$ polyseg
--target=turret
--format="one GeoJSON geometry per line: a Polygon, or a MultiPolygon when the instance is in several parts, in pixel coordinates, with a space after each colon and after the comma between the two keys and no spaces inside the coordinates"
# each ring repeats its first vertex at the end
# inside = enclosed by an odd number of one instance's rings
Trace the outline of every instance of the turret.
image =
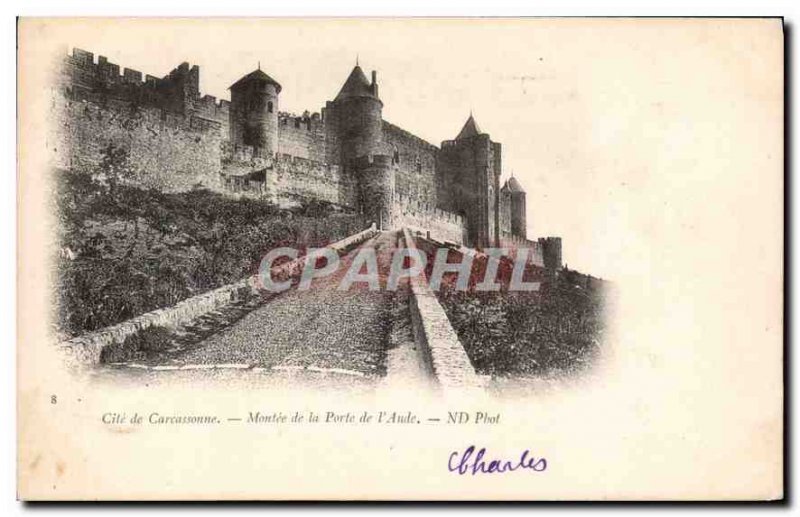
{"type": "Polygon", "coordinates": [[[395,189],[395,170],[390,157],[382,147],[383,137],[382,102],[378,95],[377,73],[373,71],[371,75],[373,80],[369,81],[357,63],[331,105],[337,119],[338,135],[341,151],[340,159],[345,169],[350,171],[357,179],[359,186],[362,211],[382,229],[393,228],[393,200],[395,189]]]}
{"type": "Polygon", "coordinates": [[[281,85],[265,73],[259,68],[240,79],[229,88],[231,92],[230,121],[230,141],[235,146],[244,145],[253,147],[257,155],[271,157],[277,152],[278,144],[278,104],[281,85]]]}
{"type": "Polygon", "coordinates": [[[361,204],[364,214],[382,230],[392,229],[394,221],[393,209],[394,205],[395,179],[395,168],[391,161],[391,157],[384,155],[375,155],[373,156],[364,156],[356,159],[354,165],[360,188],[361,204]]]}
{"type": "Polygon", "coordinates": [[[510,196],[511,207],[510,212],[511,234],[527,239],[526,216],[526,193],[516,178],[512,176],[506,183],[510,196]]]}
{"type": "Polygon", "coordinates": [[[543,251],[543,258],[545,267],[548,269],[558,270],[562,268],[562,241],[560,237],[547,237],[538,239],[543,251]]]}
{"type": "Polygon", "coordinates": [[[382,113],[383,104],[378,95],[376,72],[372,71],[372,82],[368,81],[360,66],[356,65],[348,77],[334,101],[335,108],[338,119],[339,135],[342,151],[342,163],[347,167],[352,167],[356,158],[380,154],[383,130],[382,113]]]}
{"type": "Polygon", "coordinates": [[[471,247],[480,248],[498,245],[500,236],[500,189],[499,180],[502,167],[502,152],[500,144],[492,141],[489,135],[481,130],[471,112],[469,117],[454,140],[443,141],[439,158],[443,179],[440,199],[446,200],[443,204],[447,210],[465,214],[467,225],[467,242],[471,247]]]}

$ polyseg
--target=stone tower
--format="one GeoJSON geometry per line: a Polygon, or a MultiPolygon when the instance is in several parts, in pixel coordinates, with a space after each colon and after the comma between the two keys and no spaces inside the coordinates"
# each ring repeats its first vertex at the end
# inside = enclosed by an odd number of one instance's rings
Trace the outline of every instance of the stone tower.
{"type": "Polygon", "coordinates": [[[374,155],[357,158],[355,165],[355,170],[358,178],[360,191],[362,208],[365,214],[381,229],[385,230],[392,229],[394,221],[393,214],[396,171],[391,161],[391,157],[387,155],[374,155]]]}
{"type": "Polygon", "coordinates": [[[358,158],[373,155],[380,154],[383,130],[382,113],[383,104],[378,95],[378,87],[376,79],[376,72],[372,71],[372,82],[368,81],[360,66],[356,65],[350,74],[333,102],[337,114],[339,138],[341,149],[341,162],[346,167],[352,167],[358,158]]]}
{"type": "Polygon", "coordinates": [[[257,156],[272,157],[277,152],[278,144],[278,104],[281,85],[265,73],[259,68],[235,82],[230,88],[231,92],[231,104],[229,114],[230,140],[234,146],[252,146],[257,156]]]}
{"type": "Polygon", "coordinates": [[[506,183],[510,196],[510,218],[511,234],[527,239],[526,216],[526,193],[516,178],[512,176],[506,183]]]}
{"type": "Polygon", "coordinates": [[[395,168],[390,156],[383,147],[383,129],[382,110],[383,104],[379,97],[375,70],[369,82],[358,63],[351,72],[331,105],[336,116],[340,149],[340,160],[344,169],[355,176],[359,185],[361,208],[381,229],[391,229],[393,222],[393,199],[395,191],[395,168]]]}
{"type": "Polygon", "coordinates": [[[439,194],[445,209],[466,217],[468,245],[479,248],[495,246],[499,245],[500,231],[500,201],[499,182],[501,167],[501,147],[499,143],[492,142],[488,134],[481,131],[471,114],[455,140],[443,141],[437,167],[441,167],[442,175],[439,194]]]}
{"type": "Polygon", "coordinates": [[[560,237],[548,237],[537,239],[543,250],[543,258],[545,267],[549,269],[553,269],[557,270],[562,268],[562,241],[560,237]]]}

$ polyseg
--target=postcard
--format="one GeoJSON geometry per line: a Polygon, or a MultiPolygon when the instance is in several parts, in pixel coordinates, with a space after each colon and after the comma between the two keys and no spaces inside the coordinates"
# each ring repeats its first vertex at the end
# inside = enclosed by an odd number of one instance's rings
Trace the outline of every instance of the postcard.
{"type": "Polygon", "coordinates": [[[781,18],[21,18],[18,23],[18,498],[26,500],[626,501],[777,500],[784,498],[784,27],[781,18]]]}

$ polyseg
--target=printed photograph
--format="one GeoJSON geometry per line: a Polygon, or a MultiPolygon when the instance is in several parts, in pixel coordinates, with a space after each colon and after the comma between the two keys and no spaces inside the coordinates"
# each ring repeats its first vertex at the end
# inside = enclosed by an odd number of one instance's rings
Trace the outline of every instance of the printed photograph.
{"type": "Polygon", "coordinates": [[[781,501],[784,497],[784,74],[786,31],[782,18],[20,18],[18,23],[17,494],[25,501],[254,501],[781,501]]]}
{"type": "MultiPolygon", "coordinates": [[[[582,375],[602,355],[609,280],[569,266],[562,236],[539,233],[559,227],[559,213],[542,207],[539,200],[550,195],[567,204],[582,184],[576,181],[553,193],[540,164],[555,157],[525,151],[538,136],[516,120],[487,116],[510,101],[505,95],[471,96],[475,83],[517,82],[532,93],[554,67],[541,56],[532,58],[538,72],[516,79],[486,68],[457,77],[432,74],[425,64],[381,62],[377,52],[335,52],[324,46],[290,61],[271,45],[217,48],[198,42],[198,49],[167,70],[159,57],[131,46],[88,50],[75,46],[53,60],[51,153],[54,209],[58,217],[58,255],[54,263],[54,302],[59,345],[69,358],[91,368],[96,376],[181,377],[217,375],[267,377],[290,383],[375,385],[385,381],[415,383],[448,389],[463,386],[501,392],[507,384],[582,375]],[[421,113],[414,96],[444,103],[455,94],[462,98],[436,113],[421,113]],[[312,86],[316,105],[301,105],[312,86]],[[402,126],[387,117],[403,112],[402,126]],[[123,62],[130,55],[142,70],[123,62]],[[429,116],[448,119],[430,125],[429,116]],[[492,122],[479,124],[479,112],[492,122]]],[[[538,115],[536,105],[518,105],[513,117],[532,119],[538,115]]]]}

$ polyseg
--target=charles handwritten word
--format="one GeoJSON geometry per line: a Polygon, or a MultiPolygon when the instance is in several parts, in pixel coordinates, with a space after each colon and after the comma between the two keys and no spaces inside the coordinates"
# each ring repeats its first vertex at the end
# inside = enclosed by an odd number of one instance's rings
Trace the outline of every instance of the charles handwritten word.
{"type": "Polygon", "coordinates": [[[529,457],[530,451],[526,449],[520,456],[517,462],[500,459],[485,460],[486,448],[480,448],[476,454],[475,447],[471,445],[462,452],[455,451],[450,454],[448,462],[448,470],[462,475],[469,474],[473,475],[511,472],[525,469],[536,472],[546,471],[547,465],[546,458],[529,457]]]}

